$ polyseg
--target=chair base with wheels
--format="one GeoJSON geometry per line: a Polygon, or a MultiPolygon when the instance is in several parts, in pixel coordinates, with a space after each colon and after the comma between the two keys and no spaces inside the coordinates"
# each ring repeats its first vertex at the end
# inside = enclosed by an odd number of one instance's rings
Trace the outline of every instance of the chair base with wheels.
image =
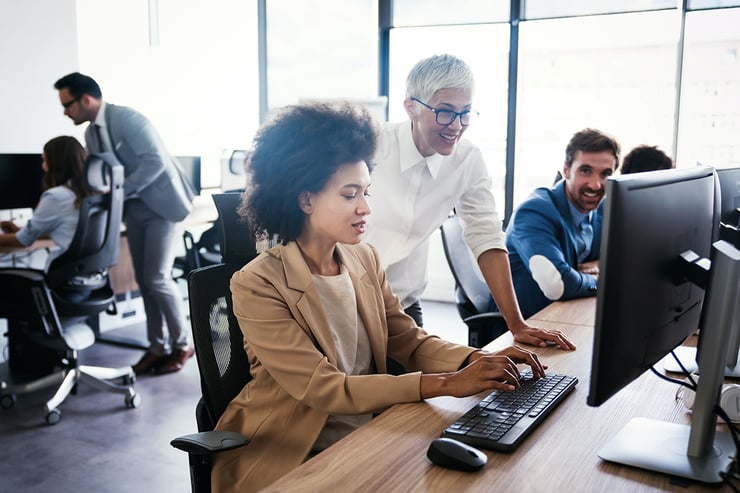
{"type": "MultiPolygon", "coordinates": [[[[87,323],[84,316],[62,319],[57,317],[46,296],[54,296],[44,285],[44,276],[41,272],[19,269],[0,270],[0,282],[7,282],[19,290],[14,295],[15,306],[22,312],[27,312],[26,302],[34,303],[35,312],[41,315],[39,319],[25,320],[16,318],[14,313],[10,313],[8,328],[10,355],[8,363],[2,365],[0,376],[0,407],[7,410],[16,404],[16,395],[30,393],[51,387],[57,387],[53,396],[45,403],[45,421],[51,425],[58,423],[62,417],[59,407],[71,393],[75,392],[78,383],[83,382],[98,390],[123,394],[125,407],[134,408],[140,406],[141,398],[134,388],[135,375],[131,367],[110,368],[78,364],[78,352],[92,346],[95,341],[95,333],[87,323]],[[44,328],[37,325],[62,327],[59,338],[50,337],[44,328]],[[41,355],[43,363],[36,359],[41,355]],[[120,384],[113,382],[120,379],[120,384]]],[[[65,306],[63,302],[57,298],[57,308],[65,306]]],[[[106,300],[108,290],[106,285],[102,290],[106,300]]],[[[93,300],[97,297],[94,291],[90,296],[93,300]]],[[[7,312],[8,306],[1,310],[7,312]]]]}

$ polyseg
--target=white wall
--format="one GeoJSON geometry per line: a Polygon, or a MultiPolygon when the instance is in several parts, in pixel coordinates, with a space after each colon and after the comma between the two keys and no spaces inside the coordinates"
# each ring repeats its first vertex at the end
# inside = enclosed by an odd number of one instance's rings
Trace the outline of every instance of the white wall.
{"type": "Polygon", "coordinates": [[[2,110],[0,114],[0,152],[25,152],[40,153],[45,142],[58,135],[73,135],[82,140],[82,128],[72,128],[60,105],[57,92],[53,87],[54,82],[67,73],[78,70],[78,50],[75,0],[0,0],[0,66],[2,70],[0,77],[0,93],[2,97],[2,110]]]}

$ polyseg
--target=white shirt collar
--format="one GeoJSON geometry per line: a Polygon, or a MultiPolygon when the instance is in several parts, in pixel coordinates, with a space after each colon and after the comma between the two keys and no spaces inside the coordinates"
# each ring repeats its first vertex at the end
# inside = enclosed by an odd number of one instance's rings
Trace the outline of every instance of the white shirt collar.
{"type": "Polygon", "coordinates": [[[413,139],[411,120],[399,130],[400,154],[400,169],[402,173],[424,161],[433,178],[437,176],[444,160],[446,156],[436,153],[426,157],[422,156],[416,146],[413,139]]]}
{"type": "Polygon", "coordinates": [[[106,105],[105,101],[101,101],[100,107],[99,109],[94,122],[93,123],[101,127],[105,127],[105,117],[106,105]]]}

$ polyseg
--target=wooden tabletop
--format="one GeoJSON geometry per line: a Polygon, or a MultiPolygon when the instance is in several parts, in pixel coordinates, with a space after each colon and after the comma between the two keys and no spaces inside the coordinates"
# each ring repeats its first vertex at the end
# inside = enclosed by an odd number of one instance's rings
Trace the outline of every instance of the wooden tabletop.
{"type": "MultiPolygon", "coordinates": [[[[595,297],[566,302],[556,302],[530,319],[538,326],[562,330],[577,347],[577,351],[567,352],[551,347],[536,350],[551,372],[573,375],[579,379],[578,387],[525,440],[513,453],[486,452],[489,460],[481,471],[474,473],[458,472],[433,465],[425,456],[429,443],[484,395],[466,398],[439,397],[421,402],[393,406],[372,421],[274,483],[264,491],[443,492],[460,491],[577,492],[720,491],[710,486],[675,484],[669,476],[603,462],[596,453],[631,418],[639,416],[689,424],[689,417],[682,403],[675,398],[676,386],[661,380],[647,372],[600,407],[592,408],[587,405],[593,336],[595,297]]],[[[494,349],[512,344],[511,334],[505,334],[487,346],[494,349]]]]}

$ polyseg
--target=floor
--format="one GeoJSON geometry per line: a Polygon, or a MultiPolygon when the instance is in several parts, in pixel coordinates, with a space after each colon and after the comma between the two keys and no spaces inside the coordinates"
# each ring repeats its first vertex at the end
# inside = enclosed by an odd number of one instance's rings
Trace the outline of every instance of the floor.
{"type": "MultiPolygon", "coordinates": [[[[138,491],[153,492],[189,492],[190,487],[186,454],[171,447],[168,442],[176,436],[196,432],[194,409],[200,395],[199,378],[196,362],[193,358],[180,373],[161,376],[142,376],[137,379],[136,388],[142,398],[141,406],[133,410],[125,406],[123,396],[95,391],[83,385],[61,405],[62,420],[54,426],[46,425],[44,418],[44,403],[50,394],[49,390],[17,396],[15,407],[0,411],[0,491],[32,493],[78,493],[82,492],[109,493],[138,491]]],[[[423,305],[427,330],[453,342],[466,343],[467,331],[453,304],[425,301],[423,305]]],[[[141,351],[97,343],[79,357],[83,363],[110,366],[132,365],[139,358],[141,351]]],[[[114,330],[122,334],[143,338],[145,329],[141,324],[114,330]]]]}

